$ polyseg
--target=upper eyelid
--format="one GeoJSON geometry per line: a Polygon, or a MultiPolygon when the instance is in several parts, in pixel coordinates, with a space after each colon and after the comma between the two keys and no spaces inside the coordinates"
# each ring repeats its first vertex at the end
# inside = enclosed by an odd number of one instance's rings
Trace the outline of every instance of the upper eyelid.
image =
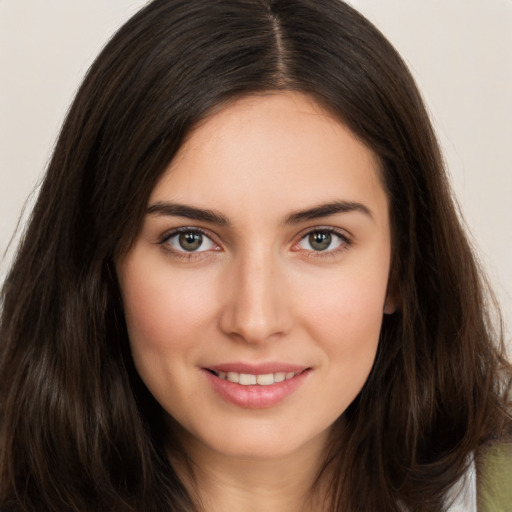
{"type": "Polygon", "coordinates": [[[329,227],[318,228],[315,228],[306,230],[298,240],[292,244],[292,250],[296,249],[302,241],[306,239],[308,235],[317,232],[327,232],[340,238],[340,245],[329,250],[317,251],[313,249],[305,249],[301,248],[297,251],[310,258],[324,260],[327,258],[333,258],[349,249],[353,244],[353,238],[346,231],[339,228],[329,227]]]}
{"type": "Polygon", "coordinates": [[[301,240],[310,234],[316,232],[327,232],[335,234],[348,241],[352,241],[353,235],[345,229],[332,226],[328,226],[322,225],[324,226],[315,226],[306,228],[297,235],[294,236],[298,237],[300,241],[301,240]]]}
{"type": "Polygon", "coordinates": [[[172,228],[163,233],[157,241],[157,243],[165,253],[179,259],[191,262],[212,254],[211,253],[221,249],[220,245],[208,231],[202,228],[190,226],[186,227],[182,227],[172,228]],[[210,240],[214,247],[203,250],[183,251],[172,246],[171,239],[183,233],[199,233],[210,240]]]}
{"type": "Polygon", "coordinates": [[[170,229],[166,231],[159,237],[158,242],[160,244],[164,243],[174,236],[182,233],[193,232],[198,232],[212,240],[213,243],[219,244],[215,239],[216,237],[208,230],[195,226],[184,226],[170,229]]]}
{"type": "Polygon", "coordinates": [[[339,232],[335,230],[330,230],[325,229],[321,230],[315,230],[308,232],[298,240],[300,242],[308,238],[311,234],[318,233],[327,233],[327,234],[336,236],[346,244],[347,244],[351,243],[351,239],[343,233],[339,232]]]}

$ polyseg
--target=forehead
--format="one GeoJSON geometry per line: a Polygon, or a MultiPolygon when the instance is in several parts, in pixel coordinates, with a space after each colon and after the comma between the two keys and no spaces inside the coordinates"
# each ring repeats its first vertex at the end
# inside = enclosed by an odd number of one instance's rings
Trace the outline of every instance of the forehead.
{"type": "Polygon", "coordinates": [[[371,150],[355,137],[347,127],[308,96],[299,93],[281,92],[247,97],[237,100],[211,115],[191,132],[153,191],[150,202],[174,200],[219,208],[218,204],[231,211],[253,207],[254,212],[272,206],[273,211],[297,209],[316,203],[342,199],[351,201],[385,203],[386,196],[381,185],[378,160],[371,150]]]}

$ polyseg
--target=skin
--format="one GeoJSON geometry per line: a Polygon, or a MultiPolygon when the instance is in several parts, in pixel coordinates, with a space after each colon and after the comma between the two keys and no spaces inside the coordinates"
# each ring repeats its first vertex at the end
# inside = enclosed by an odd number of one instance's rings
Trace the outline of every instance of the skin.
{"type": "MultiPolygon", "coordinates": [[[[207,510],[302,510],[323,458],[332,425],[358,394],[367,378],[375,357],[383,314],[394,311],[394,303],[387,295],[391,250],[388,199],[380,180],[377,158],[347,128],[305,95],[287,92],[246,97],[228,105],[198,126],[190,135],[152,192],[144,224],[132,248],[117,266],[134,362],[146,386],[179,427],[173,427],[195,465],[199,492],[207,510]],[[228,402],[212,388],[205,368],[229,362],[256,364],[272,361],[293,364],[308,369],[299,387],[272,407],[250,408],[228,402]],[[170,202],[215,211],[226,223],[192,219],[161,208],[170,202]],[[296,213],[342,200],[358,208],[308,219],[296,213]],[[174,228],[202,229],[203,241],[197,251],[185,251],[174,228]],[[312,244],[310,233],[329,237],[328,230],[335,230],[327,247],[312,244]]],[[[189,480],[178,459],[174,461],[185,482],[189,480]]]]}

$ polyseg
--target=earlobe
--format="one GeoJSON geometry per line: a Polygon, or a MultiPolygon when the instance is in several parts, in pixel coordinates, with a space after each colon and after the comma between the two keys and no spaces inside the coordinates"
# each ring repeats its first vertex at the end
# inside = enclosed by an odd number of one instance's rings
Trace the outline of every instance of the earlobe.
{"type": "Polygon", "coordinates": [[[384,314],[389,315],[396,313],[401,307],[401,295],[399,291],[399,281],[396,275],[396,266],[392,265],[390,272],[383,309],[384,314]]]}
{"type": "Polygon", "coordinates": [[[389,315],[396,313],[400,308],[400,298],[399,300],[400,295],[396,291],[394,286],[389,286],[387,292],[384,304],[383,310],[384,314],[389,315]]]}
{"type": "Polygon", "coordinates": [[[384,310],[384,314],[390,315],[396,312],[397,310],[397,306],[396,301],[393,296],[388,295],[386,298],[384,305],[383,312],[384,310]]]}

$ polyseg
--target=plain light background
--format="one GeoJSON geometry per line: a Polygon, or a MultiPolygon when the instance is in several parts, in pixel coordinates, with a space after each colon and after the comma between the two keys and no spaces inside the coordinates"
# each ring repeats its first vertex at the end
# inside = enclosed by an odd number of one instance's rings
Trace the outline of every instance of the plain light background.
{"type": "MultiPolygon", "coordinates": [[[[411,68],[427,103],[443,150],[454,189],[473,241],[501,302],[507,326],[507,339],[511,338],[512,304],[512,175],[510,154],[512,140],[512,0],[351,0],[351,4],[373,21],[396,47],[411,68]]],[[[6,251],[27,198],[36,188],[48,160],[66,111],[86,70],[107,40],[121,24],[145,4],[146,0],[0,0],[0,258],[0,283],[6,273],[16,242],[6,251]]],[[[32,203],[28,200],[25,215],[32,203]]]]}

